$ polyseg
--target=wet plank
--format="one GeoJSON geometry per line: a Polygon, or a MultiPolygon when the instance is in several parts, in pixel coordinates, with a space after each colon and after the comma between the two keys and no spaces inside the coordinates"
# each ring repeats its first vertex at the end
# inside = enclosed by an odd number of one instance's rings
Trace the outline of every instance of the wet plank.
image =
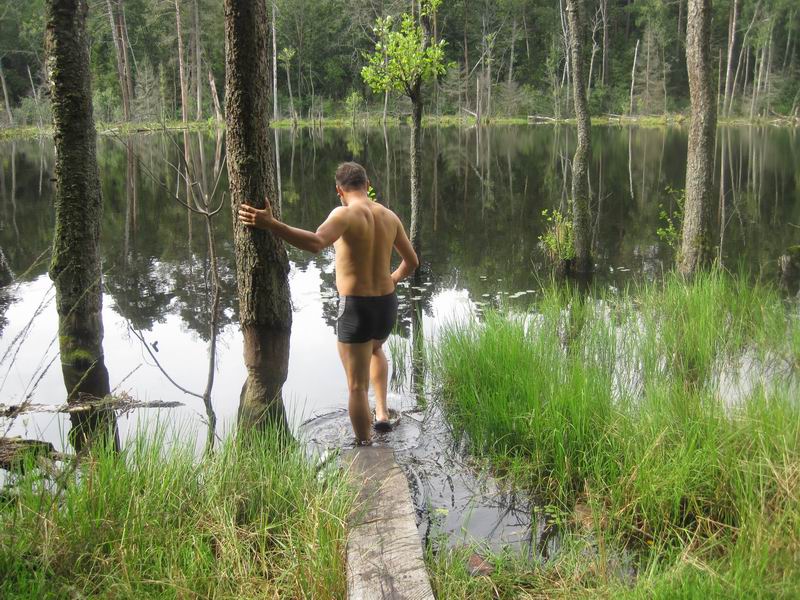
{"type": "Polygon", "coordinates": [[[406,477],[398,465],[390,448],[378,447],[360,447],[343,453],[343,463],[355,484],[361,486],[357,506],[350,519],[347,547],[348,583],[348,600],[374,600],[383,599],[406,600],[433,600],[433,594],[424,562],[421,543],[417,530],[414,509],[406,477]]]}

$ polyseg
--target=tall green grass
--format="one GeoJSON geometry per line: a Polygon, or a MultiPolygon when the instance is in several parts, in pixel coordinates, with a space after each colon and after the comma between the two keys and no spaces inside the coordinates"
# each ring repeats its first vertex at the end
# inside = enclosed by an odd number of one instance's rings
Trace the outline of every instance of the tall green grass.
{"type": "Polygon", "coordinates": [[[59,486],[45,485],[35,470],[17,482],[16,494],[0,506],[0,598],[344,598],[346,587],[344,549],[346,517],[353,498],[337,471],[326,469],[318,473],[299,447],[272,434],[255,435],[244,440],[231,437],[213,456],[198,459],[190,444],[169,444],[163,432],[133,441],[119,454],[99,449],[59,486]]]}
{"type": "Polygon", "coordinates": [[[797,400],[798,335],[797,307],[785,304],[775,290],[714,271],[688,284],[677,278],[589,300],[565,289],[551,288],[530,316],[490,314],[484,321],[452,326],[441,338],[434,363],[450,418],[468,437],[475,452],[489,454],[500,465],[544,497],[569,511],[577,502],[590,505],[599,535],[610,536],[638,557],[641,570],[635,593],[656,592],[659,586],[676,586],[689,596],[696,592],[776,595],[800,592],[800,407],[797,400]]]}

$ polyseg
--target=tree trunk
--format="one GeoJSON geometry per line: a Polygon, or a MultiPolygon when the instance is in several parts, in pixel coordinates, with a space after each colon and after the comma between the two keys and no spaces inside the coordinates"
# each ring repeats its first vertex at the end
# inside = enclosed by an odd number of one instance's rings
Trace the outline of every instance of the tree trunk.
{"type": "Polygon", "coordinates": [[[272,0],[271,13],[272,62],[272,85],[273,107],[273,120],[279,120],[279,110],[277,94],[278,59],[277,50],[277,38],[276,27],[277,13],[276,0],[272,0]]]}
{"type": "Polygon", "coordinates": [[[684,276],[691,276],[711,261],[713,254],[710,236],[710,210],[712,198],[714,152],[716,128],[716,108],[710,50],[711,0],[688,0],[686,54],[691,103],[692,118],[688,141],[685,203],[681,250],[678,259],[678,269],[684,276]]]}
{"type": "Polygon", "coordinates": [[[636,67],[640,40],[637,39],[631,75],[630,99],[629,110],[629,115],[633,115],[634,98],[635,76],[636,67]]]}
{"type": "MultiPolygon", "coordinates": [[[[99,247],[102,201],[96,153],[96,133],[93,118],[88,36],[86,30],[87,5],[85,0],[48,0],[46,7],[46,44],[56,159],[54,172],[56,181],[55,204],[56,225],[49,274],[56,287],[56,304],[59,317],[59,344],[62,369],[69,402],[106,397],[110,392],[109,377],[103,361],[102,284],[99,247]]],[[[93,431],[108,433],[117,440],[113,410],[72,413],[72,441],[78,452],[88,445],[93,431]]]]}
{"type": "MultiPolygon", "coordinates": [[[[731,94],[728,99],[728,105],[725,107],[726,115],[730,115],[732,108],[733,99],[737,86],[743,54],[747,51],[745,63],[745,68],[747,71],[747,63],[749,63],[749,48],[746,43],[749,35],[758,15],[758,11],[760,4],[757,4],[754,10],[754,13],[750,23],[742,38],[742,42],[737,61],[737,65],[733,81],[731,94]]],[[[742,86],[742,95],[744,95],[747,81],[747,74],[745,73],[744,82],[742,86]]]]}
{"type": "Polygon", "coordinates": [[[512,22],[512,27],[510,45],[510,56],[509,61],[508,80],[509,88],[513,80],[513,72],[515,56],[515,42],[517,26],[516,16],[512,22]]]}
{"type": "Polygon", "coordinates": [[[589,222],[589,197],[587,177],[591,138],[590,120],[587,102],[582,48],[583,32],[579,0],[567,0],[566,8],[569,26],[571,43],[570,56],[572,67],[574,104],[577,123],[577,148],[573,159],[571,188],[572,194],[572,207],[573,235],[575,250],[575,269],[577,273],[584,274],[590,273],[592,269],[589,222]]]}
{"type": "Polygon", "coordinates": [[[736,39],[736,31],[738,15],[739,0],[734,0],[730,18],[727,53],[727,64],[725,82],[725,90],[722,107],[723,113],[729,115],[729,106],[732,93],[733,81],[733,56],[736,39]]]}
{"type": "Polygon", "coordinates": [[[421,94],[412,99],[412,118],[410,147],[411,157],[411,217],[410,240],[417,255],[421,257],[420,210],[420,196],[421,184],[420,180],[421,168],[421,124],[423,108],[421,94]]]}
{"type": "Polygon", "coordinates": [[[236,216],[242,201],[262,208],[265,202],[271,202],[276,216],[280,215],[276,192],[275,165],[268,118],[270,108],[267,18],[265,0],[224,0],[225,26],[226,80],[227,161],[234,220],[234,238],[239,296],[239,316],[244,338],[244,358],[248,376],[241,392],[239,414],[241,424],[246,427],[276,425],[284,430],[288,428],[282,398],[282,388],[287,376],[292,315],[288,280],[289,262],[283,243],[269,232],[247,228],[239,223],[236,216]]]}
{"type": "Polygon", "coordinates": [[[2,86],[5,108],[9,122],[10,127],[14,125],[13,115],[11,111],[9,98],[4,73],[2,66],[2,60],[0,56],[0,83],[2,86]]]}
{"type": "Polygon", "coordinates": [[[219,99],[213,74],[209,68],[208,75],[209,87],[215,113],[216,122],[221,123],[224,121],[224,117],[222,114],[221,105],[219,99]]]}
{"type": "Polygon", "coordinates": [[[200,20],[199,15],[198,0],[194,0],[193,4],[194,12],[194,26],[195,48],[195,69],[196,91],[196,121],[202,120],[203,113],[202,108],[202,79],[201,75],[202,69],[201,64],[202,56],[201,58],[200,20]]]}
{"type": "Polygon", "coordinates": [[[135,92],[133,80],[133,70],[131,67],[131,61],[129,57],[130,43],[127,28],[127,24],[124,7],[122,0],[118,0],[119,4],[119,9],[118,18],[120,25],[120,39],[122,47],[122,52],[125,81],[132,116],[134,116],[132,103],[135,98],[135,92]]]}
{"type": "Polygon", "coordinates": [[[125,60],[123,57],[123,43],[121,39],[119,23],[118,13],[114,11],[114,5],[117,1],[107,0],[112,38],[115,50],[118,76],[123,107],[123,117],[125,122],[130,121],[131,116],[130,109],[130,97],[128,93],[128,87],[125,74],[125,60]]]}
{"type": "Polygon", "coordinates": [[[607,83],[608,61],[609,46],[608,25],[608,0],[601,0],[601,4],[600,4],[603,28],[603,48],[602,63],[601,82],[604,87],[607,83]]]}
{"type": "Polygon", "coordinates": [[[184,51],[180,10],[180,0],[174,0],[176,16],[176,27],[178,50],[179,76],[180,80],[181,104],[182,123],[188,123],[188,89],[184,57],[184,51]]]}

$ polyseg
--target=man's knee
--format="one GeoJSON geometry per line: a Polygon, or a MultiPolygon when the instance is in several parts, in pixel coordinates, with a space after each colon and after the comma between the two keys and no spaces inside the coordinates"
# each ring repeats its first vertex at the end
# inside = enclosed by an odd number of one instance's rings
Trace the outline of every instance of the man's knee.
{"type": "Polygon", "coordinates": [[[361,381],[350,381],[349,384],[349,391],[354,394],[359,393],[368,393],[368,387],[369,383],[361,381]]]}

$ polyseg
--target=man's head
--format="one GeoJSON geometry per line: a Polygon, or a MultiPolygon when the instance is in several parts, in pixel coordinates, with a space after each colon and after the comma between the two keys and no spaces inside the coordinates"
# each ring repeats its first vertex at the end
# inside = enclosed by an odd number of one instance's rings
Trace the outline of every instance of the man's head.
{"type": "Polygon", "coordinates": [[[339,165],[336,171],[335,177],[337,192],[341,198],[346,192],[360,192],[362,191],[366,193],[369,187],[369,181],[366,171],[363,166],[354,162],[346,162],[339,165]]]}

